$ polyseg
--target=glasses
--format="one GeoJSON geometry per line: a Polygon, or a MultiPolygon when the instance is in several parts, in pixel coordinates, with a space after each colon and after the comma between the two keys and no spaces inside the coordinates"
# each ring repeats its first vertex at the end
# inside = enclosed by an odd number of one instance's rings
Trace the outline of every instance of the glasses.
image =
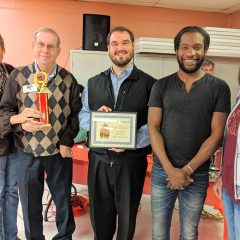
{"type": "Polygon", "coordinates": [[[46,44],[40,41],[39,42],[35,42],[35,46],[40,49],[46,48],[45,47],[46,45],[47,50],[52,51],[54,51],[57,47],[53,44],[46,44]]]}

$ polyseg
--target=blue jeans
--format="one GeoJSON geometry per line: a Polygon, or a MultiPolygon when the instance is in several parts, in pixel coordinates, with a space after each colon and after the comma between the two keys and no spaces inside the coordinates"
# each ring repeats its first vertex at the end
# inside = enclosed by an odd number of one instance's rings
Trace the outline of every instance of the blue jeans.
{"type": "Polygon", "coordinates": [[[5,156],[0,156],[0,239],[9,240],[15,240],[17,236],[17,219],[18,197],[17,178],[16,174],[17,156],[16,152],[5,156]]]}
{"type": "Polygon", "coordinates": [[[178,198],[179,204],[180,237],[181,240],[194,240],[198,239],[198,226],[200,219],[201,214],[204,204],[207,192],[209,181],[208,173],[197,174],[193,174],[192,177],[195,181],[183,190],[172,190],[167,187],[167,180],[166,182],[167,175],[162,167],[158,164],[154,163],[152,170],[152,192],[151,199],[152,219],[153,225],[152,240],[170,240],[170,229],[173,211],[176,199],[178,198]]]}
{"type": "Polygon", "coordinates": [[[225,215],[228,227],[228,240],[239,240],[240,238],[240,204],[236,203],[229,195],[225,189],[223,188],[222,192],[222,196],[224,211],[224,215],[225,215]]]}

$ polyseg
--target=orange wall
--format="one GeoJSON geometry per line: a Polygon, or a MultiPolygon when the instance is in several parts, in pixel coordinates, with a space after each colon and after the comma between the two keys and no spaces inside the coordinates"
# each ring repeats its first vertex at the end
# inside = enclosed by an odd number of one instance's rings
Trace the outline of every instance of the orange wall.
{"type": "MultiPolygon", "coordinates": [[[[134,32],[136,37],[140,36],[173,38],[177,31],[187,25],[211,26],[220,27],[229,27],[229,15],[218,13],[211,13],[191,11],[166,9],[162,8],[145,7],[125,5],[100,3],[90,3],[68,0],[0,0],[0,32],[5,39],[7,51],[6,52],[5,61],[15,65],[24,65],[32,62],[32,52],[31,48],[32,34],[37,28],[44,26],[49,26],[55,29],[60,35],[62,42],[62,51],[57,62],[62,66],[66,65],[66,68],[70,68],[68,58],[70,49],[82,48],[82,13],[103,14],[111,16],[111,27],[122,25],[128,27],[134,32]]],[[[232,15],[232,25],[240,28],[240,24],[235,19],[239,18],[239,15],[232,15]]]]}
{"type": "Polygon", "coordinates": [[[240,11],[239,11],[235,13],[230,15],[230,19],[229,24],[231,28],[240,28],[240,11]]]}

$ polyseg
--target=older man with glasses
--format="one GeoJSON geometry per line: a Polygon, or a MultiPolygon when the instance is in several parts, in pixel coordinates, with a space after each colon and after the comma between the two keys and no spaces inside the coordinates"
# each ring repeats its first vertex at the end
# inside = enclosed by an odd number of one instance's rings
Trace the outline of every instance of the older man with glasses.
{"type": "Polygon", "coordinates": [[[58,232],[52,239],[59,239],[70,240],[75,229],[75,225],[70,201],[71,193],[72,169],[72,153],[71,148],[74,138],[77,134],[79,129],[78,124],[78,113],[81,107],[80,94],[79,86],[75,78],[68,71],[56,64],[56,60],[60,52],[60,39],[57,33],[53,29],[47,28],[41,28],[34,33],[33,38],[33,51],[35,56],[35,60],[32,64],[15,69],[10,76],[5,88],[0,107],[1,115],[6,117],[6,122],[4,132],[15,132],[16,143],[18,150],[19,163],[18,164],[18,183],[23,212],[26,239],[45,239],[43,234],[42,213],[42,199],[44,187],[44,172],[47,173],[47,183],[56,207],[56,221],[58,232]],[[46,99],[42,100],[36,96],[40,96],[46,96],[46,99]],[[45,92],[41,95],[37,92],[45,92]]]}

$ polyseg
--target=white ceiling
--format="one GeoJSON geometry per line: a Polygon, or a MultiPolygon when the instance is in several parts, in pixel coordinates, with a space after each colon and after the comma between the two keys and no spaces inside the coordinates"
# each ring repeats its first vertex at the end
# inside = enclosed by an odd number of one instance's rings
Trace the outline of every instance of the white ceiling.
{"type": "Polygon", "coordinates": [[[217,12],[229,14],[229,13],[233,13],[240,10],[240,0],[79,0],[77,1],[94,2],[99,2],[114,3],[132,5],[148,6],[155,7],[169,8],[178,9],[193,10],[211,12],[217,12]]]}

